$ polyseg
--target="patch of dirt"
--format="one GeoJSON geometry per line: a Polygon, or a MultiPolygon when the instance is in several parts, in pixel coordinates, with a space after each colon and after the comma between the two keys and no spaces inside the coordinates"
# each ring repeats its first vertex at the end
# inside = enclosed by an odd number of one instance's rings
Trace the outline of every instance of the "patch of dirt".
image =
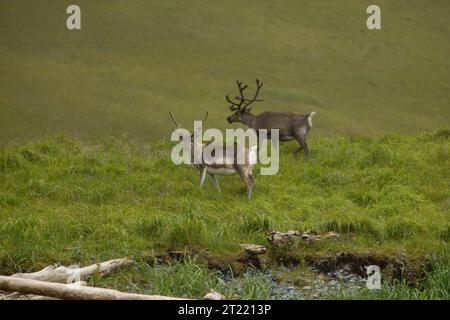
{"type": "Polygon", "coordinates": [[[207,266],[211,270],[220,272],[226,275],[232,273],[237,276],[250,269],[265,270],[267,261],[264,255],[252,255],[245,252],[217,254],[213,254],[203,251],[191,250],[193,251],[171,251],[153,254],[145,254],[143,258],[148,264],[170,264],[174,262],[182,261],[187,258],[195,258],[196,263],[207,266]]]}
{"type": "Polygon", "coordinates": [[[343,267],[350,268],[350,272],[361,277],[367,277],[365,267],[371,265],[378,265],[383,273],[383,276],[389,279],[405,279],[412,282],[420,281],[424,276],[424,270],[429,264],[428,259],[424,257],[411,258],[403,254],[392,255],[368,252],[361,253],[349,252],[344,252],[325,254],[306,254],[299,256],[290,255],[286,253],[282,255],[273,253],[258,255],[254,255],[244,252],[217,254],[213,254],[203,251],[192,250],[190,251],[170,251],[162,253],[153,254],[149,254],[144,257],[148,263],[169,264],[177,261],[181,261],[187,257],[195,258],[197,263],[207,266],[210,270],[219,271],[223,274],[229,274],[232,272],[236,277],[251,268],[261,270],[265,270],[270,269],[271,264],[293,267],[300,265],[305,265],[310,267],[315,271],[325,274],[339,270],[343,267]]]}
{"type": "Polygon", "coordinates": [[[267,262],[263,256],[256,255],[252,255],[245,253],[238,253],[238,254],[226,256],[227,257],[219,256],[214,256],[208,255],[203,257],[200,261],[204,261],[208,268],[219,271],[224,274],[228,274],[232,271],[233,275],[238,275],[246,271],[251,268],[255,268],[259,270],[265,270],[267,262]]]}

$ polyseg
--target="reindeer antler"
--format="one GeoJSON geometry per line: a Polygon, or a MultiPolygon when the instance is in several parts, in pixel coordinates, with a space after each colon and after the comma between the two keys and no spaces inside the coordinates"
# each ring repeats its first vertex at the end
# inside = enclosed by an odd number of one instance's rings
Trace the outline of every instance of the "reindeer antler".
{"type": "Polygon", "coordinates": [[[226,95],[226,99],[230,104],[230,106],[229,106],[232,111],[239,110],[240,110],[242,106],[245,101],[244,92],[244,90],[248,88],[248,85],[242,86],[242,82],[241,82],[237,80],[236,83],[239,91],[240,97],[235,97],[238,101],[237,103],[232,101],[229,97],[229,95],[226,95]]]}
{"type": "Polygon", "coordinates": [[[204,122],[207,120],[208,116],[208,111],[205,111],[205,116],[203,120],[201,121],[204,122]]]}
{"type": "Polygon", "coordinates": [[[259,92],[263,85],[263,83],[259,81],[261,80],[256,79],[256,84],[257,88],[253,98],[251,99],[246,99],[244,95],[244,90],[248,88],[248,84],[243,86],[241,81],[236,81],[238,87],[239,93],[240,96],[236,96],[235,99],[239,101],[237,102],[232,101],[229,97],[229,95],[226,95],[226,100],[230,103],[229,107],[231,111],[241,110],[245,110],[249,105],[256,101],[264,101],[260,99],[257,99],[259,92]]]}
{"type": "MultiPolygon", "coordinates": [[[[175,118],[172,112],[170,111],[169,110],[169,114],[171,118],[177,127],[178,128],[180,128],[181,127],[175,118]]],[[[208,115],[208,111],[205,111],[205,115],[203,120],[201,121],[204,122],[207,120],[209,113],[208,115]]]]}
{"type": "Polygon", "coordinates": [[[180,128],[180,126],[178,122],[176,120],[174,116],[170,110],[169,113],[169,114],[173,121],[177,127],[178,128],[180,128]]]}

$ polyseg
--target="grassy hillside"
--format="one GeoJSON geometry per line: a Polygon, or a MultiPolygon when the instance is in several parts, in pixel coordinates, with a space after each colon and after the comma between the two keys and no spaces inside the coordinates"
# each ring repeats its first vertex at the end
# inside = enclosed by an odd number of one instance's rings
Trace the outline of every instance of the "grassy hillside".
{"type": "MultiPolygon", "coordinates": [[[[443,253],[450,238],[450,149],[449,130],[412,136],[393,134],[374,137],[312,138],[310,157],[292,155],[296,144],[284,144],[281,151],[281,169],[277,176],[256,176],[257,184],[252,201],[246,198],[245,189],[237,177],[220,178],[223,194],[217,193],[209,180],[203,190],[197,190],[198,171],[185,165],[175,166],[170,160],[170,145],[166,143],[149,144],[128,140],[111,140],[89,147],[67,138],[57,137],[22,146],[3,149],[0,155],[0,248],[0,273],[6,274],[26,269],[36,269],[50,263],[85,263],[123,256],[141,257],[146,254],[171,250],[195,250],[225,256],[239,251],[239,243],[256,243],[267,245],[265,236],[268,229],[293,230],[337,231],[345,235],[340,241],[327,241],[292,249],[292,253],[300,256],[310,253],[321,255],[337,252],[350,252],[419,257],[443,253]]],[[[133,281],[142,277],[158,278],[158,271],[142,267],[133,277],[133,281]]],[[[109,285],[118,287],[132,280],[126,276],[121,276],[109,285]]],[[[160,292],[178,294],[187,289],[183,286],[160,292]]],[[[197,272],[197,268],[187,265],[190,272],[197,272]]],[[[175,269],[177,276],[188,276],[175,269]]],[[[200,294],[196,290],[186,292],[200,294]]]]}
{"type": "Polygon", "coordinates": [[[241,1],[143,1],[77,1],[82,10],[82,31],[68,31],[65,26],[66,10],[71,1],[48,1],[44,3],[28,0],[0,2],[0,142],[25,141],[56,132],[63,132],[88,140],[99,140],[108,136],[121,136],[125,133],[146,140],[155,140],[168,133],[169,123],[167,111],[174,110],[188,124],[206,108],[211,112],[209,125],[224,128],[228,110],[223,97],[232,90],[236,78],[252,83],[257,76],[266,83],[262,94],[266,101],[256,107],[255,111],[271,110],[318,111],[316,132],[320,134],[381,132],[386,131],[417,132],[447,125],[450,118],[450,59],[449,22],[450,2],[445,0],[425,1],[420,0],[378,1],[382,9],[382,31],[368,31],[365,25],[367,3],[356,0],[336,1],[254,1],[245,4],[241,1]]]}

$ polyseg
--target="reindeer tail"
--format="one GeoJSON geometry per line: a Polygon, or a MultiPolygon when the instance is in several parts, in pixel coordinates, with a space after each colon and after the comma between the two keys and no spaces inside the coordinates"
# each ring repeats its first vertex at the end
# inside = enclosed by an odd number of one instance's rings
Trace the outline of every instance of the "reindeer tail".
{"type": "Polygon", "coordinates": [[[309,115],[308,113],[308,124],[311,129],[312,127],[312,119],[316,113],[314,110],[313,113],[312,111],[309,115]]]}

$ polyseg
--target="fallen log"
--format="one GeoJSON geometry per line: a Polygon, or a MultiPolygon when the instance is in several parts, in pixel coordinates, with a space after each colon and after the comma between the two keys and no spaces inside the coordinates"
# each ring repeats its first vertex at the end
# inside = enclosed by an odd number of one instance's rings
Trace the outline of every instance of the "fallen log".
{"type": "Polygon", "coordinates": [[[12,292],[14,293],[9,293],[1,295],[0,296],[0,300],[61,300],[61,299],[43,296],[36,295],[30,294],[22,294],[18,292],[12,292]]]}
{"type": "Polygon", "coordinates": [[[65,284],[42,281],[17,277],[0,276],[0,290],[11,292],[19,292],[22,294],[28,294],[62,299],[79,300],[187,300],[189,299],[171,297],[156,295],[147,295],[121,292],[116,290],[102,288],[81,286],[77,284],[65,284]]]}
{"type": "Polygon", "coordinates": [[[68,267],[63,266],[51,265],[37,272],[31,273],[20,273],[12,275],[11,277],[33,280],[52,282],[57,283],[71,283],[79,281],[85,281],[98,272],[102,277],[110,274],[115,270],[119,268],[133,264],[135,261],[124,258],[122,259],[115,259],[100,263],[94,264],[81,268],[77,265],[73,265],[68,267]]]}

